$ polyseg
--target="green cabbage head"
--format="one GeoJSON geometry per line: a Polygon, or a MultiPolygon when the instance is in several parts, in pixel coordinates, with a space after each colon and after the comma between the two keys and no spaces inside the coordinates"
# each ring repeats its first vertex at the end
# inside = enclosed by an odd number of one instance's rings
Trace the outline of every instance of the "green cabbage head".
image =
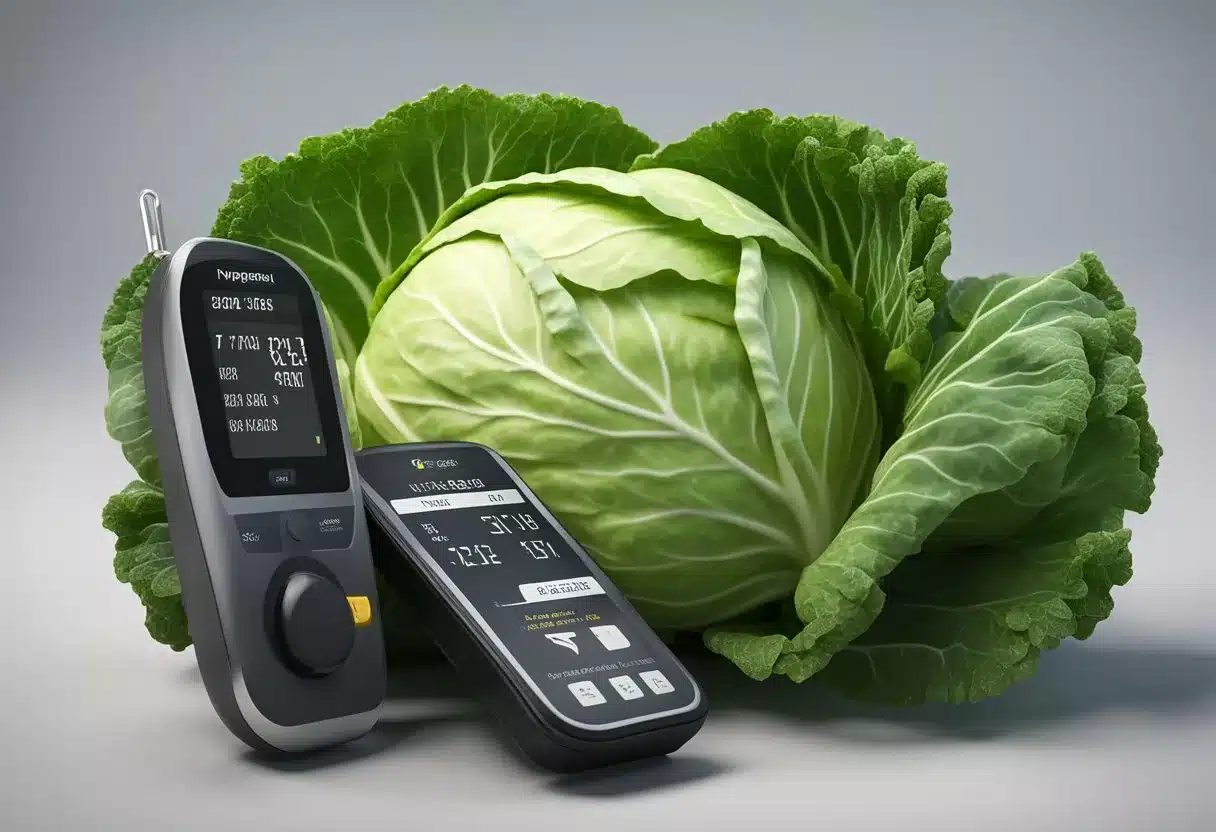
{"type": "Polygon", "coordinates": [[[583,168],[478,186],[450,209],[377,296],[373,323],[356,365],[355,397],[369,444],[442,438],[482,442],[507,456],[653,625],[661,628],[698,629],[791,597],[803,569],[823,552],[854,508],[880,449],[878,409],[861,348],[832,296],[848,293],[793,234],[749,202],[695,173],[658,168],[630,173],[583,168]]]}

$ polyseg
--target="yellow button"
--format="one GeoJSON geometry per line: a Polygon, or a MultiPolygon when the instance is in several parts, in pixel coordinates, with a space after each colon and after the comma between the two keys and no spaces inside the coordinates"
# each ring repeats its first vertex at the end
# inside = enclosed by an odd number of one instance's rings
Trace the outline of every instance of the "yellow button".
{"type": "Polygon", "coordinates": [[[370,601],[368,597],[364,596],[348,596],[347,600],[352,612],[354,623],[358,626],[364,626],[371,622],[372,614],[370,601]]]}

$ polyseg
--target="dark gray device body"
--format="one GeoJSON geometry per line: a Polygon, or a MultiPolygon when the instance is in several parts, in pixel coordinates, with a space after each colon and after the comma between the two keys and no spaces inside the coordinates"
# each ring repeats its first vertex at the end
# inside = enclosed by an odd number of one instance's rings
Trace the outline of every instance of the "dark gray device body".
{"type": "Polygon", "coordinates": [[[699,685],[583,549],[498,452],[471,442],[436,442],[373,447],[357,452],[375,561],[382,574],[422,616],[432,638],[474,689],[483,694],[520,749],[537,764],[557,772],[571,772],[675,752],[697,733],[707,717],[708,703],[699,685]]]}
{"type": "Polygon", "coordinates": [[[196,658],[207,693],[223,723],[241,740],[260,752],[302,752],[354,739],[373,728],[385,697],[386,671],[374,572],[359,481],[349,440],[329,335],[316,294],[299,268],[276,252],[228,241],[202,238],[189,241],[161,262],[151,279],[143,315],[142,355],[150,424],[160,466],[171,538],[196,658]],[[280,347],[267,356],[267,337],[280,347]]]}

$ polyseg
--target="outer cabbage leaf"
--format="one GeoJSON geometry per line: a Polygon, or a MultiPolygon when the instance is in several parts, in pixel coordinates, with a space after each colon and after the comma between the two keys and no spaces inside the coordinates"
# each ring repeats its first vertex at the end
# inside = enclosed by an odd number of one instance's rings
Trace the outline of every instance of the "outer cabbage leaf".
{"type": "Polygon", "coordinates": [[[846,306],[852,302],[851,289],[789,230],[746,200],[703,177],[676,169],[644,169],[625,176],[603,168],[575,168],[551,174],[531,173],[506,181],[486,182],[471,189],[438,219],[431,233],[377,289],[369,314],[373,320],[396,287],[422,258],[449,243],[474,234],[498,236],[526,226],[528,241],[544,253],[555,269],[581,285],[598,290],[618,288],[639,277],[654,273],[655,263],[666,263],[665,270],[724,286],[733,286],[738,268],[736,242],[749,237],[768,242],[804,260],[821,288],[846,306]],[[685,222],[674,235],[667,219],[685,222]],[[707,258],[717,259],[710,269],[707,258]],[[625,215],[631,208],[640,213],[625,215]]]}
{"type": "MultiPolygon", "coordinates": [[[[347,432],[354,450],[360,450],[363,446],[362,433],[356,409],[354,403],[351,373],[347,355],[342,352],[340,344],[335,341],[333,345],[335,354],[334,359],[336,375],[347,423],[347,432]]],[[[333,323],[333,317],[327,306],[322,305],[322,311],[324,320],[331,337],[335,331],[333,323]]]]}
{"type": "Polygon", "coordinates": [[[160,485],[160,472],[151,440],[141,362],[141,340],[142,314],[150,279],[157,265],[157,260],[149,255],[135,266],[129,276],[119,283],[104,317],[100,336],[103,360],[108,373],[108,395],[105,411],[107,433],[121,444],[124,456],[142,480],[155,486],[160,485]]]}
{"type": "Polygon", "coordinates": [[[133,588],[145,608],[145,626],[154,639],[178,651],[185,649],[191,642],[180,594],[181,589],[169,539],[163,492],[157,487],[137,479],[111,498],[103,511],[103,526],[116,535],[114,566],[116,577],[133,588]]]}
{"type": "Polygon", "coordinates": [[[822,550],[849,512],[877,449],[877,410],[858,346],[829,298],[838,287],[799,241],[772,218],[712,182],[685,172],[653,170],[627,175],[599,170],[576,170],[489,184],[470,191],[377,294],[372,331],[356,363],[356,400],[367,432],[388,441],[466,438],[503,452],[654,626],[695,629],[791,596],[801,568],[822,550]]]}
{"type": "Polygon", "coordinates": [[[1033,671],[1039,653],[1070,636],[1086,638],[1111,609],[1110,589],[1130,579],[1129,533],[1121,527],[1124,510],[1147,510],[1160,448],[1146,418],[1133,317],[1095,257],[1087,254],[1071,266],[1041,277],[970,279],[954,283],[943,310],[944,325],[922,383],[907,402],[905,431],[880,461],[869,495],[822,557],[804,571],[795,599],[803,631],[790,638],[765,630],[707,633],[707,643],[759,679],[777,671],[799,682],[815,674],[859,698],[904,705],[930,701],[968,701],[996,694],[1033,671]]]}
{"type": "Polygon", "coordinates": [[[368,309],[376,286],[402,262],[438,218],[464,192],[478,183],[581,166],[625,170],[637,155],[654,149],[655,142],[623,122],[617,109],[565,96],[497,95],[463,85],[455,89],[440,88],[385,115],[370,126],[303,140],[298,152],[277,162],[260,155],[242,164],[242,181],[234,187],[213,228],[214,235],[262,245],[290,256],[309,277],[335,317],[335,329],[347,355],[356,355],[368,331],[368,309]]]}
{"type": "Polygon", "coordinates": [[[901,139],[888,139],[872,128],[830,115],[777,119],[768,109],[736,113],[636,161],[634,170],[657,167],[682,169],[707,177],[748,200],[783,223],[824,263],[852,288],[859,307],[843,306],[862,337],[889,443],[899,431],[899,413],[905,391],[918,382],[932,343],[929,325],[947,283],[940,269],[950,249],[945,166],[918,158],[913,144],[901,139]]]}
{"type": "MultiPolygon", "coordinates": [[[[1121,529],[1086,533],[1075,538],[1040,543],[1017,539],[997,549],[926,551],[906,560],[884,583],[885,605],[872,626],[833,657],[817,678],[860,700],[895,705],[917,705],[928,701],[967,702],[993,696],[1033,674],[1041,651],[1056,647],[1067,637],[1086,638],[1095,623],[1111,612],[1110,588],[1126,583],[1131,577],[1130,532],[1121,529]]],[[[799,659],[781,668],[797,679],[805,670],[799,659]]]]}
{"type": "MultiPolygon", "coordinates": [[[[1033,467],[1024,478],[1010,487],[968,500],[933,533],[928,548],[992,545],[1040,529],[1080,533],[1097,529],[1118,528],[1125,510],[1147,511],[1161,449],[1146,412],[1145,385],[1137,366],[1143,349],[1135,333],[1135,311],[1126,304],[1095,255],[1085,253],[1076,266],[1086,269],[1086,290],[1103,300],[1112,337],[1111,347],[1092,369],[1097,388],[1087,414],[1087,428],[1053,458],[1033,467]]],[[[958,316],[970,306],[964,295],[984,288],[983,282],[970,280],[953,285],[949,302],[943,309],[943,324],[957,329],[967,322],[958,316]]]]}

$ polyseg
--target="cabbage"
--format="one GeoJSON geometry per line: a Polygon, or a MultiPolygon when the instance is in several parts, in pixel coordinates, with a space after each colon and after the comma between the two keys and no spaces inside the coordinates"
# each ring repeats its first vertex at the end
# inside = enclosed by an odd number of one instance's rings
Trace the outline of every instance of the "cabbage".
{"type": "MultiPolygon", "coordinates": [[[[511,461],[657,629],[693,633],[752,678],[816,679],[859,699],[894,704],[971,701],[999,693],[1032,673],[1042,651],[1090,634],[1112,612],[1112,590],[1132,577],[1126,512],[1148,510],[1161,449],[1148,417],[1135,314],[1093,253],[1048,273],[947,279],[942,270],[951,245],[945,166],[919,158],[913,144],[837,117],[778,118],[766,110],[738,113],[661,148],[607,107],[562,96],[496,96],[462,86],[404,105],[371,126],[307,140],[285,160],[251,159],[218,215],[213,234],[276,248],[300,262],[320,292],[339,350],[343,398],[357,442],[469,439],[495,447],[511,461]]],[[[102,350],[111,382],[106,425],[140,478],[108,503],[103,521],[116,535],[115,571],[143,601],[151,635],[178,650],[189,645],[143,398],[138,323],[150,267],[144,261],[120,284],[103,325],[102,350]]],[[[384,620],[397,661],[417,640],[407,612],[386,588],[384,620]]]]}
{"type": "Polygon", "coordinates": [[[445,437],[478,441],[503,452],[654,627],[684,630],[702,628],[791,596],[802,570],[820,556],[853,509],[861,487],[876,462],[879,442],[877,405],[858,340],[829,299],[834,291],[847,291],[787,229],[730,192],[699,176],[665,168],[626,174],[599,169],[578,169],[476,187],[446,212],[410,258],[379,289],[375,317],[355,369],[356,406],[366,431],[382,443],[445,437]]]}

